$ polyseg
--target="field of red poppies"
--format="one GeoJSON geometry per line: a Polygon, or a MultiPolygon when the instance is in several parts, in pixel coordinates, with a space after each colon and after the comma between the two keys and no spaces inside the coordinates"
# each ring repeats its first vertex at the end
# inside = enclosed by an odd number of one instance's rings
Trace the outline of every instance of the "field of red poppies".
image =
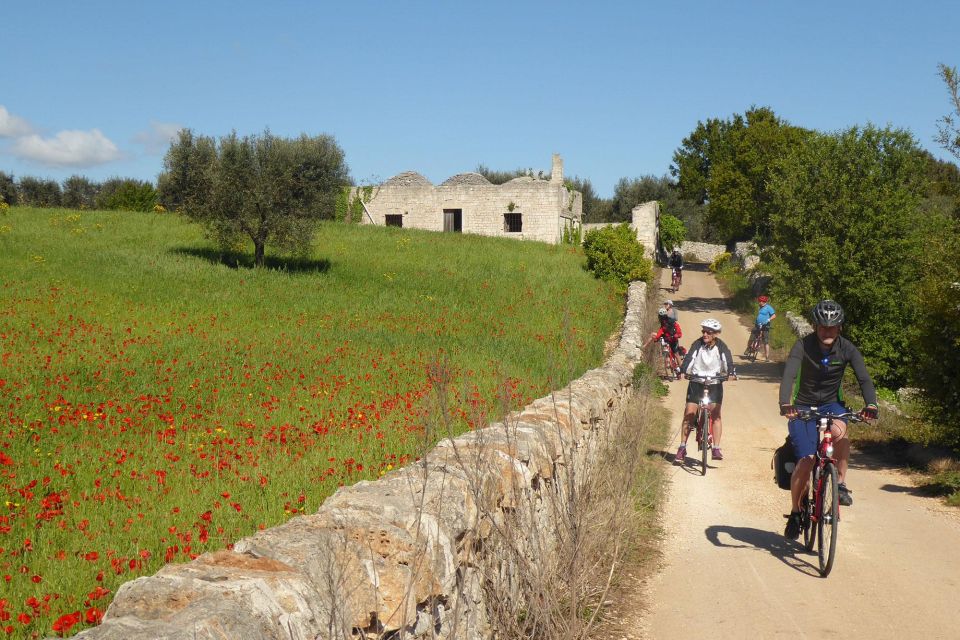
{"type": "Polygon", "coordinates": [[[328,224],[321,228],[311,258],[287,261],[274,257],[266,270],[244,267],[242,254],[220,254],[191,224],[171,215],[13,208],[0,218],[0,483],[4,495],[0,518],[0,631],[18,638],[71,634],[98,622],[119,585],[171,562],[183,562],[302,512],[315,510],[338,486],[372,478],[414,458],[449,429],[465,430],[562,384],[601,361],[603,341],[616,327],[623,301],[582,269],[582,256],[571,248],[458,235],[328,224]],[[450,406],[446,421],[436,414],[440,405],[450,406]]]}

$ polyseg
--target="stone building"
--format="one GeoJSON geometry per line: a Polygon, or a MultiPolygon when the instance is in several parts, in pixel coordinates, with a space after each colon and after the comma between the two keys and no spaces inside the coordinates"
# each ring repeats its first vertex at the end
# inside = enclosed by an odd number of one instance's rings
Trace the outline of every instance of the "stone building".
{"type": "Polygon", "coordinates": [[[351,199],[359,196],[363,202],[363,222],[367,224],[406,227],[437,231],[470,233],[558,243],[562,241],[564,230],[580,227],[582,218],[582,194],[564,186],[562,158],[555,153],[549,181],[527,176],[516,178],[502,185],[494,185],[478,173],[460,173],[435,186],[417,172],[404,172],[371,189],[355,188],[351,194],[351,199]]]}

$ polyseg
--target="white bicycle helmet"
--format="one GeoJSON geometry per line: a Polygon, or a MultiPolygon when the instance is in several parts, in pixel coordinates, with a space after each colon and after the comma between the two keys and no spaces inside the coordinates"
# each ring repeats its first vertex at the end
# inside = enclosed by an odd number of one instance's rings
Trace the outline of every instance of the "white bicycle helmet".
{"type": "Polygon", "coordinates": [[[701,327],[715,331],[719,333],[722,329],[721,324],[717,320],[712,318],[708,318],[701,323],[701,327]]]}

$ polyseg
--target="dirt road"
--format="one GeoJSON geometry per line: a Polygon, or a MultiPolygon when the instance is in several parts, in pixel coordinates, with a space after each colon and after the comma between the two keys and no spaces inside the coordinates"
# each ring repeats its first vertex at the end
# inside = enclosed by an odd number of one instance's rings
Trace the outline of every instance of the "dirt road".
{"type": "MultiPolygon", "coordinates": [[[[668,496],[662,518],[667,530],[661,568],[642,588],[648,611],[638,614],[634,631],[623,636],[662,639],[686,637],[735,638],[960,638],[960,517],[935,499],[918,496],[906,475],[863,455],[853,455],[847,481],[853,491],[854,505],[842,510],[837,559],[829,578],[818,577],[816,557],[782,536],[789,499],[773,482],[770,464],[773,449],[783,442],[787,428],[776,407],[782,363],[744,362],[741,357],[749,332],[727,308],[715,281],[706,271],[685,271],[682,290],[674,296],[662,288],[662,298],[671,297],[677,303],[685,347],[698,335],[700,321],[715,316],[723,325],[722,337],[734,353],[741,379],[725,384],[723,462],[711,462],[704,478],[695,466],[671,467],[668,496]]],[[[671,382],[666,404],[673,412],[678,427],[687,382],[671,382]]],[[[642,606],[622,603],[621,611],[640,611],[642,606]]],[[[664,457],[671,457],[677,446],[676,435],[664,457]]],[[[691,436],[688,459],[697,453],[691,436]]],[[[669,285],[668,272],[660,287],[669,285]]]]}

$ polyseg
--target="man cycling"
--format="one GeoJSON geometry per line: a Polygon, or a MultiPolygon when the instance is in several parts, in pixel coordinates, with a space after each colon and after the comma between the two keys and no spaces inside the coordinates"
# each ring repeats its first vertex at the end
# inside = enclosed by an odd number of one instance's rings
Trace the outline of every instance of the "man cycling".
{"type": "MultiPolygon", "coordinates": [[[[682,336],[682,332],[679,323],[672,319],[665,308],[658,309],[658,317],[660,324],[659,330],[651,334],[648,340],[643,346],[645,348],[650,344],[658,340],[662,337],[669,346],[674,355],[678,361],[684,356],[684,349],[679,345],[679,340],[682,336]]],[[[679,375],[679,367],[675,370],[679,375]]]]}
{"type": "Polygon", "coordinates": [[[672,252],[669,258],[668,264],[671,268],[674,276],[676,276],[679,283],[682,279],[683,258],[678,248],[675,247],[672,252]]]}
{"type": "MultiPolygon", "coordinates": [[[[736,379],[735,365],[729,348],[718,336],[722,329],[721,324],[713,318],[708,318],[701,323],[702,337],[693,342],[680,367],[681,375],[708,377],[715,377],[726,374],[736,379]]],[[[683,422],[681,443],[675,457],[675,462],[682,464],[686,455],[686,442],[690,433],[694,428],[695,415],[704,391],[704,384],[690,380],[687,391],[683,422]]],[[[721,412],[723,393],[722,382],[709,386],[710,410],[713,421],[713,448],[711,454],[712,460],[722,460],[723,456],[720,443],[722,433],[721,412]]]]}
{"type": "MultiPolygon", "coordinates": [[[[860,415],[870,421],[878,416],[876,392],[862,356],[855,346],[840,335],[845,315],[842,307],[834,301],[826,299],[819,302],[813,309],[814,332],[798,340],[794,345],[787,360],[779,392],[781,415],[789,417],[788,427],[795,454],[798,461],[791,477],[791,508],[784,534],[788,539],[797,539],[800,532],[800,500],[806,492],[814,461],[818,437],[816,420],[805,421],[797,418],[798,411],[816,407],[819,411],[837,414],[848,412],[843,403],[841,384],[847,364],[852,366],[866,404],[860,415]]],[[[845,483],[850,447],[845,423],[835,419],[832,428],[834,453],[839,475],[839,503],[845,506],[852,506],[852,497],[845,483]]]]}
{"type": "Polygon", "coordinates": [[[776,316],[775,310],[769,303],[769,297],[765,295],[758,296],[759,309],[755,320],[755,324],[751,332],[748,344],[752,343],[759,333],[762,341],[765,359],[769,363],[769,324],[776,316]]]}

